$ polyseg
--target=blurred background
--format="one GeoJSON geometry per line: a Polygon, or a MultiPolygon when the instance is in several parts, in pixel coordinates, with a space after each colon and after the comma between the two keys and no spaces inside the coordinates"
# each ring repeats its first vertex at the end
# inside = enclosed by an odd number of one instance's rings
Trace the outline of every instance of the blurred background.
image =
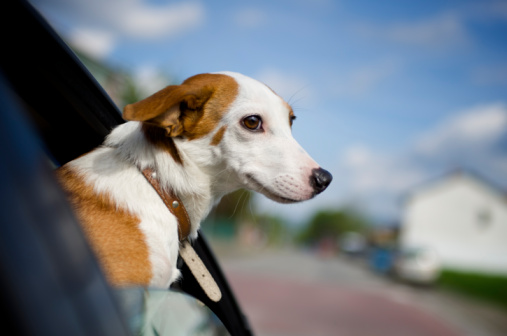
{"type": "Polygon", "coordinates": [[[327,191],[307,203],[280,205],[243,189],[226,197],[201,227],[221,261],[254,330],[261,335],[377,335],[381,334],[420,335],[507,335],[507,1],[370,1],[292,0],[244,2],[232,1],[94,0],[34,0],[30,1],[69,44],[119,107],[143,98],[169,84],[177,84],[193,74],[228,70],[240,72],[266,83],[290,103],[298,116],[293,128],[294,136],[316,161],[335,177],[327,191]]]}

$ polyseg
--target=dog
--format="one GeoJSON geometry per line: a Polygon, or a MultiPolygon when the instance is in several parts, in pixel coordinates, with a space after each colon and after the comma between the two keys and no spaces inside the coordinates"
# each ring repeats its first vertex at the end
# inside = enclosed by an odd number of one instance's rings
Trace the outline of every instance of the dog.
{"type": "Polygon", "coordinates": [[[125,106],[122,116],[127,122],[114,128],[101,146],[57,169],[57,176],[67,194],[92,248],[95,252],[109,282],[115,287],[136,286],[166,289],[181,276],[176,264],[180,246],[178,220],[142,172],[148,168],[162,191],[176,195],[186,210],[189,222],[188,240],[197,237],[200,223],[224,195],[241,188],[253,190],[281,203],[294,203],[310,199],[325,190],[332,180],[331,174],[319,166],[293,138],[291,132],[292,122],[296,118],[290,105],[263,83],[238,73],[224,72],[197,75],[187,79],[180,85],[171,85],[138,102],[125,106]]]}

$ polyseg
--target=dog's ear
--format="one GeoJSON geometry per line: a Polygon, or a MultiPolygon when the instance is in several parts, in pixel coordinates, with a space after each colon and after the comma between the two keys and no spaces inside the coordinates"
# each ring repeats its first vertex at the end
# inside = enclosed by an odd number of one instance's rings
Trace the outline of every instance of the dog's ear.
{"type": "Polygon", "coordinates": [[[204,105],[211,96],[213,92],[213,88],[205,85],[201,86],[191,85],[183,83],[182,85],[175,85],[169,86],[138,102],[125,106],[123,113],[123,118],[128,121],[139,121],[159,127],[164,128],[167,135],[173,137],[182,135],[186,127],[196,122],[202,114],[204,105]]]}

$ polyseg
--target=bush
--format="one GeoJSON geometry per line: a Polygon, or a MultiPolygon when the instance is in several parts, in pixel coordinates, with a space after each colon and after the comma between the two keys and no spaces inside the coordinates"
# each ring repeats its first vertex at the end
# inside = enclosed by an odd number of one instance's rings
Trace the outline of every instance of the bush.
{"type": "Polygon", "coordinates": [[[507,310],[507,275],[491,275],[451,270],[443,270],[438,283],[444,288],[464,294],[473,297],[493,303],[507,310]]]}
{"type": "Polygon", "coordinates": [[[330,238],[335,241],[345,233],[350,231],[357,232],[363,232],[368,226],[364,218],[349,210],[323,210],[315,214],[299,233],[296,238],[297,243],[305,245],[310,245],[315,243],[324,238],[330,238]]]}

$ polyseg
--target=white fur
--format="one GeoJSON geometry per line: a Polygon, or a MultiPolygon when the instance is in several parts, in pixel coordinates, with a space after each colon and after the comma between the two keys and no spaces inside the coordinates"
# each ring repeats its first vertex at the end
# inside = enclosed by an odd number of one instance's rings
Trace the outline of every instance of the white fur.
{"type": "Polygon", "coordinates": [[[216,146],[210,145],[214,132],[204,137],[190,141],[182,138],[173,138],[184,165],[175,162],[169,153],[152,145],[145,139],[139,122],[128,122],[115,128],[106,140],[104,146],[74,161],[70,164],[86,177],[86,182],[93,185],[96,192],[110,195],[119,208],[125,209],[140,218],[140,228],[145,235],[150,254],[153,277],[150,286],[166,288],[179,277],[180,273],[176,266],[179,245],[176,220],[166,207],[158,195],[141,174],[138,168],[153,167],[163,188],[169,189],[179,196],[186,208],[192,224],[190,238],[195,238],[201,222],[211,209],[225,194],[240,188],[252,189],[280,202],[302,201],[313,197],[314,191],[309,182],[312,170],[319,167],[291,136],[288,105],[265,85],[243,75],[228,72],[223,73],[235,79],[239,88],[238,95],[221,121],[215,132],[222,126],[227,126],[222,141],[216,146]],[[264,132],[251,132],[241,125],[241,119],[254,114],[262,116],[264,132]]]}
{"type": "Polygon", "coordinates": [[[227,169],[227,180],[231,181],[233,176],[237,185],[259,192],[272,199],[279,202],[286,202],[306,200],[314,196],[314,190],[310,183],[310,177],[313,169],[319,168],[318,164],[305,152],[292,136],[289,121],[289,114],[288,105],[267,86],[251,78],[235,73],[226,72],[222,73],[231,76],[238,82],[240,90],[237,98],[222,122],[229,127],[219,147],[222,151],[220,155],[227,169]],[[251,132],[242,127],[239,121],[250,115],[258,115],[262,117],[264,132],[260,133],[251,132]]]}

